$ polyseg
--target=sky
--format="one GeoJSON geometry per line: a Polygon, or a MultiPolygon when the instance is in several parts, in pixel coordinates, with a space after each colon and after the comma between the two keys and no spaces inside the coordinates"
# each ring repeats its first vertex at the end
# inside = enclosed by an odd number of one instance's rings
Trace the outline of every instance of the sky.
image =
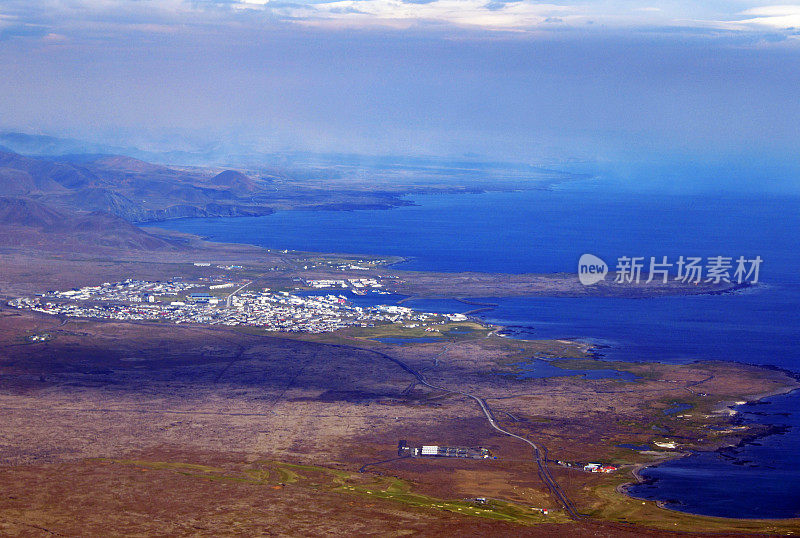
{"type": "Polygon", "coordinates": [[[800,3],[749,0],[699,1],[558,0],[549,2],[490,0],[353,0],[331,1],[225,0],[0,0],[0,129],[66,136],[160,150],[217,146],[239,150],[346,152],[369,154],[464,156],[518,161],[588,159],[637,161],[655,155],[714,162],[796,161],[800,152],[800,3]]]}

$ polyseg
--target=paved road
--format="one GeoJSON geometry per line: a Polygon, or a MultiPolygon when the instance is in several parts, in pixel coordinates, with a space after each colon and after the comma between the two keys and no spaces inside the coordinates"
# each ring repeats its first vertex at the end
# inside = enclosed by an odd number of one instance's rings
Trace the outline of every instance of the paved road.
{"type": "MultiPolygon", "coordinates": [[[[571,518],[579,519],[584,516],[578,512],[569,498],[552,476],[547,466],[547,449],[543,446],[538,445],[522,436],[509,432],[498,425],[487,403],[483,399],[468,392],[448,389],[428,382],[423,374],[400,360],[383,353],[379,354],[399,365],[403,369],[415,376],[419,383],[433,389],[455,394],[459,394],[472,399],[477,402],[492,428],[502,434],[518,439],[532,447],[536,464],[541,478],[553,495],[557,498],[571,518]]],[[[445,346],[444,350],[435,356],[437,366],[438,358],[446,352],[449,346],[445,346]]]]}
{"type": "Polygon", "coordinates": [[[248,282],[246,283],[230,293],[227,297],[226,300],[226,308],[230,308],[231,306],[231,300],[234,295],[249,285],[252,282],[248,282]]]}

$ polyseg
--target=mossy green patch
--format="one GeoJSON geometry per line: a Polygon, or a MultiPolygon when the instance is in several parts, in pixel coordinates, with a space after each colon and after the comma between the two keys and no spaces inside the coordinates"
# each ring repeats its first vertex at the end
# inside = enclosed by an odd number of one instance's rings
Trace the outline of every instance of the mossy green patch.
{"type": "Polygon", "coordinates": [[[524,525],[533,525],[541,523],[565,523],[570,520],[561,511],[546,516],[538,509],[507,501],[495,500],[479,503],[468,500],[448,500],[413,492],[411,484],[398,478],[359,473],[318,466],[296,464],[272,461],[259,461],[229,469],[192,463],[137,460],[121,460],[97,459],[92,461],[127,465],[150,470],[163,470],[175,472],[187,477],[209,480],[245,483],[276,488],[294,484],[349,495],[356,495],[400,503],[406,506],[424,509],[441,510],[468,516],[486,518],[524,525]]]}

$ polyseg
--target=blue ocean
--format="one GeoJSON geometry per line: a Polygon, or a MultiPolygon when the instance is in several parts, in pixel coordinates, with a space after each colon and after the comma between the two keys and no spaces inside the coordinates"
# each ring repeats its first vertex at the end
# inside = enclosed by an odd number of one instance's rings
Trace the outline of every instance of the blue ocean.
{"type": "MultiPolygon", "coordinates": [[[[572,184],[545,190],[458,195],[424,195],[411,198],[416,205],[387,210],[339,211],[283,211],[264,217],[224,219],[189,219],[159,223],[160,227],[197,234],[218,241],[250,243],[270,248],[401,256],[407,259],[397,268],[451,272],[466,271],[522,273],[576,272],[578,258],[585,253],[594,253],[613,267],[621,256],[664,257],[673,262],[680,256],[762,258],[758,285],[731,294],[645,299],[574,298],[484,298],[498,307],[480,315],[488,322],[515,327],[517,333],[530,338],[585,338],[603,345],[600,352],[608,359],[680,362],[709,359],[728,360],[779,367],[800,374],[800,254],[800,197],[725,193],[687,195],[646,193],[609,189],[593,184],[572,184]]],[[[741,407],[743,419],[777,426],[780,433],[719,452],[697,454],[645,470],[649,483],[631,488],[633,496],[661,500],[674,509],[723,517],[782,518],[800,515],[800,471],[794,462],[800,451],[800,392],[741,407]]],[[[409,301],[410,306],[427,310],[465,311],[472,308],[456,301],[421,299],[409,301]]]]}

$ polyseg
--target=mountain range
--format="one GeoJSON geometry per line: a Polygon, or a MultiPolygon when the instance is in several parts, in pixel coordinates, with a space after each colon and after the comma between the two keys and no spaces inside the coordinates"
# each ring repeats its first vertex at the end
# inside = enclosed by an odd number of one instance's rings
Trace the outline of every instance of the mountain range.
{"type": "Polygon", "coordinates": [[[149,163],[125,156],[110,155],[80,156],[64,156],[56,160],[30,157],[7,151],[0,151],[0,196],[25,196],[50,206],[91,211],[101,211],[113,214],[131,222],[142,222],[187,217],[262,215],[272,213],[271,208],[252,198],[262,190],[260,183],[236,171],[225,171],[214,176],[206,169],[182,170],[149,163]]]}
{"type": "Polygon", "coordinates": [[[28,198],[16,197],[0,197],[0,244],[4,247],[22,247],[32,250],[39,250],[69,252],[82,252],[112,249],[117,250],[174,251],[186,249],[185,245],[147,233],[121,218],[106,212],[80,212],[61,208],[57,209],[28,198]]]}
{"type": "Polygon", "coordinates": [[[296,154],[293,162],[275,165],[263,160],[255,167],[243,169],[155,164],[129,155],[105,152],[121,148],[88,145],[75,140],[0,132],[0,197],[4,199],[3,245],[31,243],[34,235],[43,233],[46,240],[68,231],[77,233],[67,244],[82,236],[91,245],[127,244],[134,248],[175,248],[168,239],[145,239],[146,233],[130,224],[194,217],[260,216],[287,209],[383,209],[412,204],[404,195],[431,193],[457,193],[526,188],[547,188],[553,183],[581,179],[582,175],[526,166],[509,167],[463,162],[446,164],[435,161],[377,161],[367,165],[354,156],[323,163],[315,162],[313,156],[296,154]],[[97,235],[91,237],[85,233],[93,227],[97,235]],[[9,233],[9,226],[17,226],[15,234],[9,233]]]}

